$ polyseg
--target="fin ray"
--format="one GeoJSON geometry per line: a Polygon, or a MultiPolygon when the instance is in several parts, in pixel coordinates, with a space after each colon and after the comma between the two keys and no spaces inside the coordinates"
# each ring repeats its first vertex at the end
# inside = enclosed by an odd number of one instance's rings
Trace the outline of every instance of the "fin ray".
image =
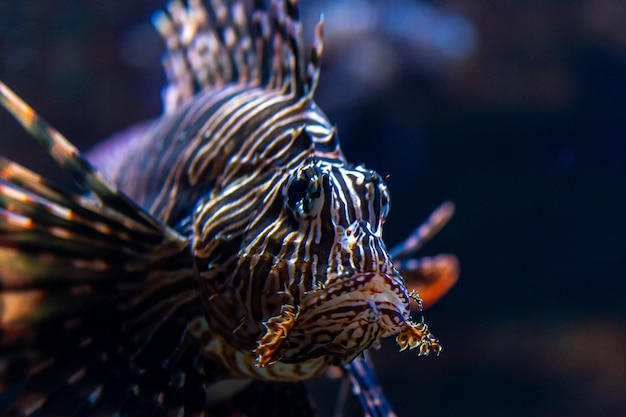
{"type": "Polygon", "coordinates": [[[121,192],[98,171],[88,161],[64,136],[45,121],[29,106],[0,80],[0,103],[37,141],[76,182],[97,196],[103,205],[126,216],[143,225],[162,233],[164,238],[171,240],[179,238],[178,234],[167,226],[159,221],[121,192]]]}
{"type": "Polygon", "coordinates": [[[176,350],[177,338],[170,341],[163,337],[175,328],[182,339],[187,324],[202,314],[197,296],[188,239],[158,220],[121,192],[91,165],[67,139],[49,125],[7,87],[0,82],[0,102],[35,138],[88,194],[79,194],[61,188],[26,168],[0,156],[0,389],[25,381],[7,414],[21,416],[59,412],[64,415],[105,415],[108,411],[132,414],[132,409],[147,407],[158,411],[158,393],[166,388],[171,374],[182,371],[171,357],[176,350]],[[153,380],[140,373],[148,368],[160,376],[153,380]],[[145,395],[134,395],[134,387],[144,387],[145,395]],[[167,369],[162,365],[167,361],[172,363],[167,369]]]}
{"type": "Polygon", "coordinates": [[[205,8],[200,0],[188,0],[185,5],[179,0],[170,0],[166,11],[156,12],[153,16],[153,24],[161,34],[167,47],[162,59],[168,85],[163,89],[164,113],[170,113],[198,92],[208,88],[218,88],[229,82],[262,86],[269,89],[281,89],[297,97],[312,97],[319,77],[319,66],[322,50],[321,23],[316,27],[312,49],[309,59],[305,58],[298,0],[270,0],[267,10],[261,1],[256,1],[253,10],[247,10],[246,1],[236,0],[226,3],[222,0],[212,0],[210,11],[205,8]]]}

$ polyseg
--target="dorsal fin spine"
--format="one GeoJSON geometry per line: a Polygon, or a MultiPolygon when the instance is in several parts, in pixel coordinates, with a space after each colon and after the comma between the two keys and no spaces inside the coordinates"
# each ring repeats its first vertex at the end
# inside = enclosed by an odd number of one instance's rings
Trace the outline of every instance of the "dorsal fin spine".
{"type": "Polygon", "coordinates": [[[317,84],[321,51],[321,24],[316,27],[312,51],[309,58],[304,55],[298,0],[270,0],[267,8],[261,0],[254,1],[254,9],[250,11],[245,0],[211,0],[211,11],[207,10],[201,0],[187,0],[186,5],[180,0],[171,0],[166,11],[154,13],[153,23],[164,39],[167,48],[162,60],[168,83],[163,91],[164,111],[171,112],[198,92],[208,88],[219,88],[229,82],[280,90],[297,98],[301,97],[311,99],[317,84]]]}

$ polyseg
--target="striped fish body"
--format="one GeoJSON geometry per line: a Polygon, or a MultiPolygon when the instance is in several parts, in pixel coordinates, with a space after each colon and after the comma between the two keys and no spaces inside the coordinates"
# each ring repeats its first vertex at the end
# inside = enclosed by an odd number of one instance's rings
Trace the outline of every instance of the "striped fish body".
{"type": "Polygon", "coordinates": [[[168,84],[164,91],[164,115],[106,143],[85,157],[1,83],[0,101],[75,179],[86,191],[82,196],[64,191],[11,161],[1,160],[0,256],[5,262],[0,268],[2,304],[0,381],[5,387],[25,378],[31,378],[11,410],[25,416],[40,409],[51,415],[68,398],[78,397],[76,409],[87,414],[127,413],[138,407],[150,414],[192,415],[242,388],[236,383],[217,395],[216,383],[232,377],[262,381],[296,381],[315,377],[331,365],[342,365],[360,391],[364,408],[391,414],[362,354],[384,337],[396,335],[401,349],[417,348],[421,355],[442,349],[425,324],[411,322],[411,302],[415,309],[438,298],[455,282],[458,271],[454,257],[407,259],[452,216],[451,204],[445,204],[404,243],[388,252],[381,238],[390,205],[384,180],[374,171],[347,163],[340,149],[335,129],[313,100],[322,49],[320,22],[309,59],[304,59],[297,0],[273,0],[268,9],[258,6],[251,10],[242,2],[214,2],[208,11],[199,1],[189,0],[188,6],[175,1],[153,19],[168,45],[164,60],[168,84]],[[409,290],[400,270],[424,293],[409,290]],[[68,340],[54,340],[62,332],[68,332],[68,340]]]}
{"type": "Polygon", "coordinates": [[[189,233],[200,291],[209,329],[221,338],[216,348],[214,335],[207,350],[227,358],[231,370],[253,377],[283,379],[303,379],[316,375],[328,365],[347,363],[381,337],[397,333],[408,319],[410,297],[381,242],[381,228],[388,209],[389,197],[383,180],[373,171],[348,165],[341,154],[333,127],[308,97],[301,98],[263,88],[234,85],[202,92],[187,105],[158,121],[124,151],[111,168],[104,164],[100,167],[131,197],[146,207],[159,219],[185,234],[189,233]],[[336,311],[350,311],[348,316],[334,322],[330,318],[336,311]],[[373,294],[381,296],[383,307],[375,306],[373,294]],[[346,301],[326,300],[331,294],[333,298],[347,297],[346,301]],[[156,160],[148,160],[142,155],[156,155],[156,160]],[[355,294],[362,294],[361,299],[353,300],[355,294]],[[280,330],[269,330],[276,323],[280,330]],[[265,367],[280,360],[282,364],[265,367]],[[314,337],[316,328],[323,333],[314,337]],[[382,317],[386,308],[390,317],[382,317]]]}

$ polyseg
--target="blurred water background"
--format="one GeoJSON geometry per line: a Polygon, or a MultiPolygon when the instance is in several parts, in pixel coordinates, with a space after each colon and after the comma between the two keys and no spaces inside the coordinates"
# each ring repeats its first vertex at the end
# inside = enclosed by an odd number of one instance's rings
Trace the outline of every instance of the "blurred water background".
{"type": "MultiPolygon", "coordinates": [[[[347,0],[303,1],[308,29],[323,10],[326,20],[325,50],[317,101],[339,128],[342,146],[350,162],[363,162],[388,178],[393,204],[385,232],[389,247],[401,240],[441,202],[451,198],[458,208],[455,218],[425,249],[423,254],[454,253],[461,259],[462,275],[456,287],[424,316],[445,349],[439,358],[418,358],[411,352],[398,353],[392,340],[373,356],[388,395],[400,416],[626,416],[626,2],[619,0],[543,0],[480,2],[465,0],[347,0]]],[[[161,42],[148,21],[153,10],[163,6],[162,1],[0,0],[0,78],[83,150],[130,124],[158,116],[163,78],[159,64],[161,42]]],[[[5,112],[0,112],[0,152],[61,181],[66,178],[5,112]]],[[[314,383],[320,408],[328,416],[336,385],[324,380],[314,383]]]]}

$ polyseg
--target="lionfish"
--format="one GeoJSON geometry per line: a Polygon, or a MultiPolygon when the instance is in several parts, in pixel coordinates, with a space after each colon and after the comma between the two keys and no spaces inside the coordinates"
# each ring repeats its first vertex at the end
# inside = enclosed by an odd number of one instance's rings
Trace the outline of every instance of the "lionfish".
{"type": "Polygon", "coordinates": [[[415,348],[422,356],[442,349],[423,321],[411,321],[411,314],[441,297],[459,276],[456,258],[451,255],[414,259],[415,251],[450,219],[454,206],[446,202],[399,246],[387,251],[381,235],[391,199],[384,179],[374,171],[347,162],[339,146],[337,131],[313,100],[322,58],[322,20],[317,24],[309,57],[305,57],[297,0],[273,0],[269,3],[213,0],[207,9],[199,0],[173,1],[152,20],[167,44],[163,60],[168,85],[163,89],[164,111],[160,117],[116,136],[86,157],[6,86],[0,82],[0,102],[74,180],[81,191],[70,191],[3,157],[0,161],[0,387],[12,396],[5,416],[113,416],[311,415],[315,412],[301,383],[335,366],[341,368],[368,415],[393,415],[365,353],[382,339],[394,335],[401,350],[415,348]]]}

